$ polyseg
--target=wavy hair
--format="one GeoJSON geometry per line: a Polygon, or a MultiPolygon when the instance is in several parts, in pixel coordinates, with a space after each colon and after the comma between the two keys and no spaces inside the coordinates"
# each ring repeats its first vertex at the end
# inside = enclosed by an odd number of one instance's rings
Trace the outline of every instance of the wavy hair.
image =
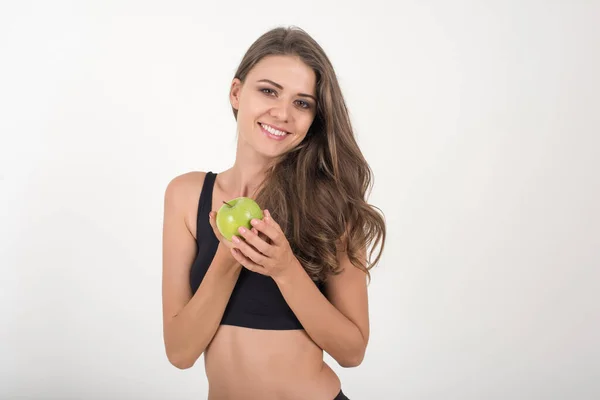
{"type": "MultiPolygon", "coordinates": [[[[263,209],[267,209],[282,228],[296,257],[313,280],[323,282],[332,274],[337,274],[341,272],[337,259],[338,251],[347,252],[348,258],[354,266],[364,271],[371,281],[370,269],[379,263],[385,244],[386,228],[384,216],[375,210],[382,210],[366,202],[367,191],[371,192],[373,174],[356,141],[346,105],[332,64],[320,45],[300,27],[276,27],[263,34],[251,45],[243,57],[235,75],[243,84],[250,70],[264,57],[274,55],[286,55],[298,57],[316,73],[317,110],[315,118],[305,138],[299,145],[274,159],[267,169],[264,179],[259,186],[255,200],[263,209]],[[369,258],[361,257],[362,252],[370,248],[369,258]],[[377,257],[372,261],[376,246],[380,245],[377,257]]],[[[237,122],[237,110],[232,107],[234,117],[237,122]]]]}

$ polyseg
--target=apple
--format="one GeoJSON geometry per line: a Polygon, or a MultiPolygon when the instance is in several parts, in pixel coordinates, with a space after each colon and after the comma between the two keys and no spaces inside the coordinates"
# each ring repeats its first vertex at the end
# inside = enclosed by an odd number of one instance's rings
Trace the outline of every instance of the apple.
{"type": "Polygon", "coordinates": [[[246,229],[251,230],[252,226],[250,222],[253,219],[263,220],[263,213],[260,207],[254,200],[247,197],[238,197],[227,202],[223,201],[223,204],[218,211],[216,217],[216,224],[219,231],[227,240],[231,241],[233,235],[241,236],[238,231],[239,227],[244,226],[246,229]]]}

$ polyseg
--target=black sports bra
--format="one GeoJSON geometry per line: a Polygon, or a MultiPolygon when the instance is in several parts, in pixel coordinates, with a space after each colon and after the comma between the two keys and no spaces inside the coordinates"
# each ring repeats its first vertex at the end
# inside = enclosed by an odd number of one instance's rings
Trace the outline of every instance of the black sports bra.
{"type": "MultiPolygon", "coordinates": [[[[301,324],[286,302],[275,282],[270,277],[242,268],[236,284],[233,290],[221,321],[221,325],[231,325],[258,329],[279,330],[303,329],[301,324]]],[[[213,189],[215,180],[217,174],[210,171],[206,173],[199,200],[197,222],[197,254],[190,271],[190,286],[193,293],[197,291],[216,253],[219,243],[208,220],[208,215],[211,210],[213,189]]],[[[323,294],[324,288],[323,283],[316,283],[323,294]]]]}

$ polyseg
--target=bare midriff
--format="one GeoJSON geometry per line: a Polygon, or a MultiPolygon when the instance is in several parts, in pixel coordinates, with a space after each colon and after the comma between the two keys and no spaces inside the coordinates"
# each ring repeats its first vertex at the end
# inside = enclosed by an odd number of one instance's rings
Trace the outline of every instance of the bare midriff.
{"type": "Polygon", "coordinates": [[[220,325],[212,341],[204,353],[205,367],[209,385],[209,393],[208,400],[307,400],[333,400],[340,390],[340,380],[333,370],[323,360],[323,351],[311,339],[304,330],[264,330],[225,325],[220,325]]]}

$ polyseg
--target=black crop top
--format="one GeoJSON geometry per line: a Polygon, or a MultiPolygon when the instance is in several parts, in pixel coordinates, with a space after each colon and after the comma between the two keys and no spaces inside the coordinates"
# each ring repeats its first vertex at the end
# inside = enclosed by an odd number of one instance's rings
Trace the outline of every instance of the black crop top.
{"type": "MultiPolygon", "coordinates": [[[[278,330],[284,330],[303,329],[302,325],[286,302],[278,287],[272,278],[249,270],[242,267],[241,271],[225,310],[221,321],[221,325],[232,325],[257,329],[278,330]]],[[[206,174],[199,201],[197,221],[197,254],[190,271],[190,285],[192,292],[196,292],[210,265],[218,248],[219,243],[208,220],[208,215],[212,207],[212,196],[215,179],[217,174],[210,171],[206,174]]],[[[323,294],[324,288],[323,283],[316,283],[323,294]]]]}

